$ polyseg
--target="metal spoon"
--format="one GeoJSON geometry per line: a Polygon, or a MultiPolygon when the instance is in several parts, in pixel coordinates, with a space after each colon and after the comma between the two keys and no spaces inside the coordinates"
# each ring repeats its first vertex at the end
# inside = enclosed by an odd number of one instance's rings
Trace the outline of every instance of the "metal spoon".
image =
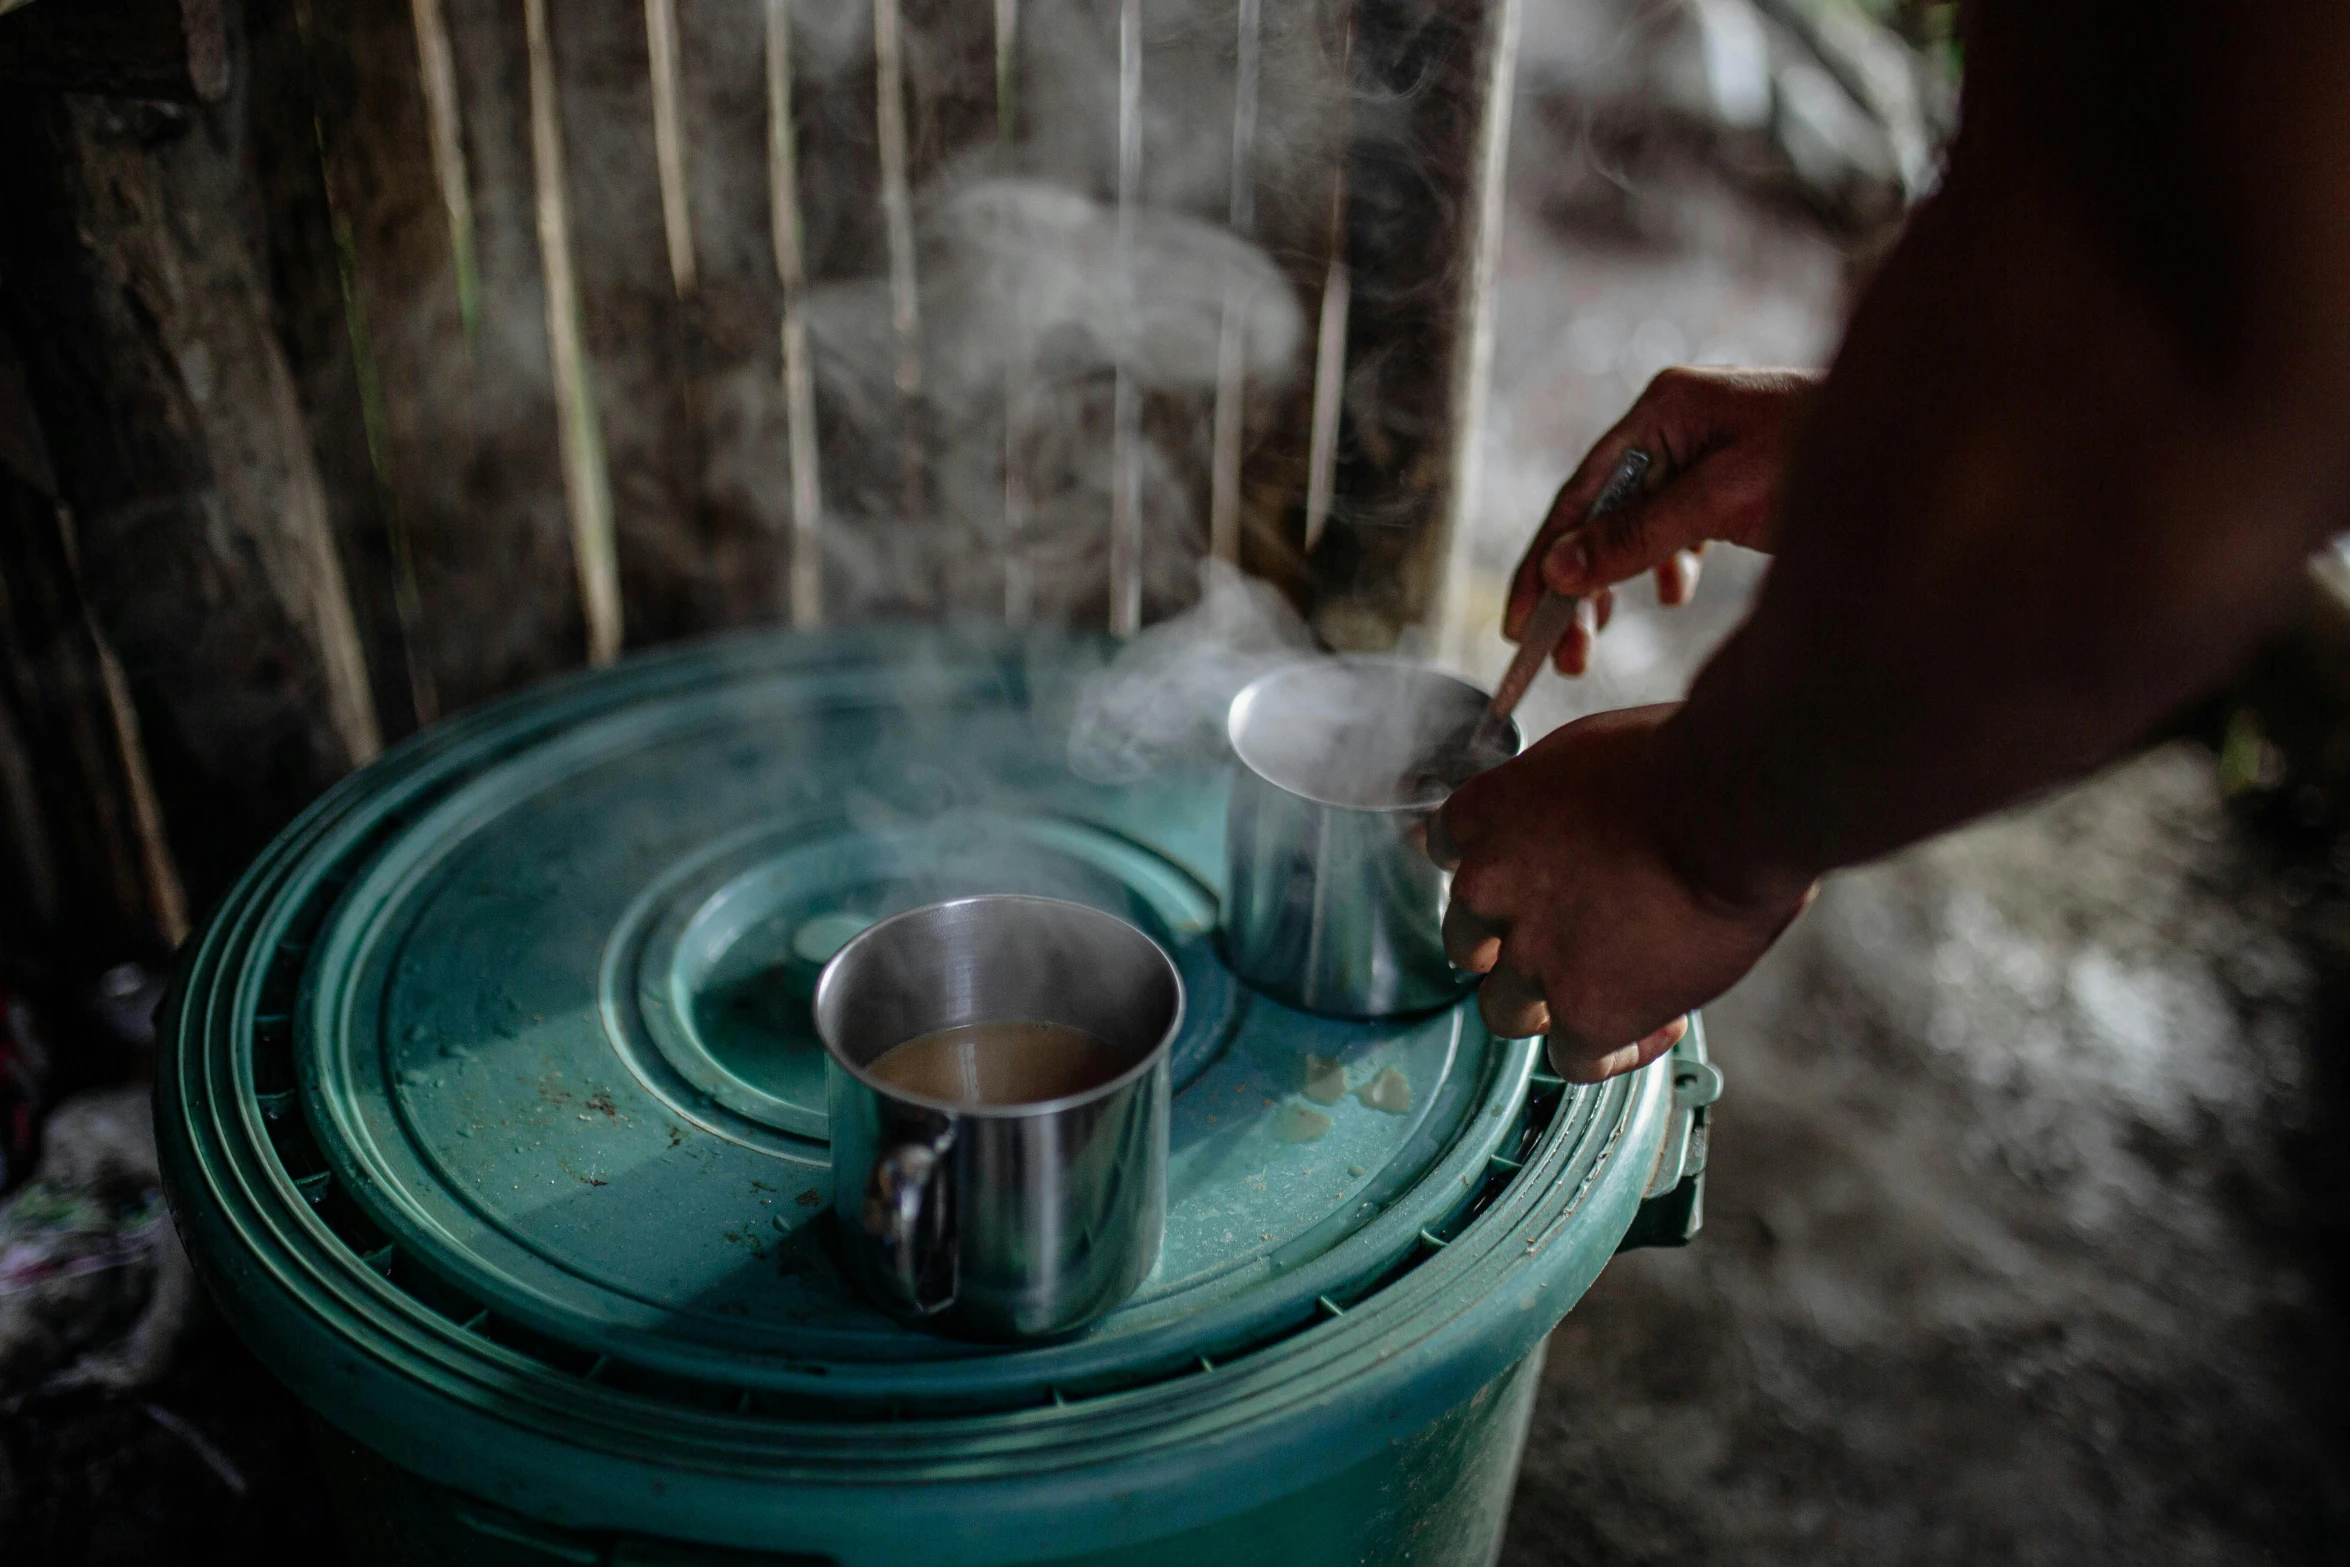
{"type": "MultiPolygon", "coordinates": [[[[1573,623],[1580,597],[1546,588],[1522,628],[1519,649],[1497,687],[1470,743],[1472,749],[1496,736],[1573,623]]],[[[1637,496],[1654,461],[1649,454],[1636,448],[1623,452],[1585,516],[1585,525],[1622,507],[1637,496]]]]}
{"type": "MultiPolygon", "coordinates": [[[[1413,776],[1412,788],[1445,794],[1472,775],[1506,759],[1513,749],[1509,732],[1511,714],[1576,617],[1580,597],[1545,589],[1523,628],[1518,651],[1480,717],[1444,743],[1413,776]]],[[[1654,462],[1647,452],[1631,448],[1621,455],[1585,517],[1587,523],[1618,509],[1637,496],[1654,462]]]]}

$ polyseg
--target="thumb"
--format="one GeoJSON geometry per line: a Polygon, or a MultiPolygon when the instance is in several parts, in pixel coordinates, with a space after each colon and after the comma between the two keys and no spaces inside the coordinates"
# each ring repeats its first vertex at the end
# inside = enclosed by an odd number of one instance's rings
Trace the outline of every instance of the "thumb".
{"type": "Polygon", "coordinates": [[[1678,551],[1698,549],[1712,541],[1747,542],[1757,531],[1756,519],[1767,514],[1768,498],[1752,475],[1718,461],[1706,461],[1675,474],[1663,486],[1558,538],[1551,546],[1541,566],[1543,584],[1560,592],[1590,594],[1670,564],[1678,551]]]}
{"type": "Polygon", "coordinates": [[[1562,535],[1552,544],[1543,562],[1541,575],[1545,586],[1560,593],[1589,594],[1633,578],[1671,558],[1677,545],[1657,542],[1653,522],[1656,498],[1643,496],[1562,535]]]}

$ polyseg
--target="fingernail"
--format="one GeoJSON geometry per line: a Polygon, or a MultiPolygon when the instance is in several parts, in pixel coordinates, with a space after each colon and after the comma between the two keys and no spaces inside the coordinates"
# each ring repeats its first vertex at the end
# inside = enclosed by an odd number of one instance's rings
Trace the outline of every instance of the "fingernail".
{"type": "Polygon", "coordinates": [[[1632,1069],[1638,1064],[1638,1045],[1622,1047],[1602,1057],[1595,1065],[1596,1080],[1602,1081],[1632,1069]]]}
{"type": "Polygon", "coordinates": [[[1545,561],[1544,576],[1546,584],[1555,591],[1571,592],[1577,589],[1589,571],[1589,547],[1582,541],[1570,539],[1561,541],[1552,548],[1545,561]]]}

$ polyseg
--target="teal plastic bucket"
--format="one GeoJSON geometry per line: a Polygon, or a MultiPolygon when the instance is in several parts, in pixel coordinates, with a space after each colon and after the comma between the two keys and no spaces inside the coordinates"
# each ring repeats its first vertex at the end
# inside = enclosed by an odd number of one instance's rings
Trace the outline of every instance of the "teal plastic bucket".
{"type": "Polygon", "coordinates": [[[322,1454],[357,1549],[388,1562],[1162,1563],[1486,1563],[1496,1551],[1546,1335],[1632,1229],[1686,1234],[1712,1077],[1699,1046],[1604,1087],[1565,1086],[1541,1070],[1535,1042],[1488,1037],[1470,1006],[1391,1023],[1335,1023],[1286,1010],[1235,983],[1215,946],[1225,775],[1205,768],[1108,788],[1072,775],[1063,743],[1076,681],[1104,655],[1095,645],[891,628],[698,644],[549,685],[435,729],[335,788],[264,853],[189,946],[166,1015],[157,1120],[174,1214],[223,1311],[320,1420],[322,1454]],[[1191,1006],[1177,1044],[1167,1243],[1158,1269],[1118,1312],[1069,1339],[1012,1349],[964,1343],[893,1324],[846,1287],[829,1251],[823,1065],[805,1007],[816,967],[847,930],[899,908],[982,889],[1078,897],[1133,919],[1177,957],[1191,1006]]]}

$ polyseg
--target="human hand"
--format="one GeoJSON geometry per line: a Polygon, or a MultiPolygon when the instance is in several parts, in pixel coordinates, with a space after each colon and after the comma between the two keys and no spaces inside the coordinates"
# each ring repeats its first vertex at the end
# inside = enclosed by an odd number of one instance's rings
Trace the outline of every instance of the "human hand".
{"type": "Polygon", "coordinates": [[[1657,374],[1623,418],[1592,448],[1557,497],[1514,573],[1504,621],[1504,635],[1515,641],[1544,586],[1583,597],[1587,608],[1560,643],[1553,662],[1564,675],[1587,669],[1594,638],[1612,611],[1611,586],[1653,570],[1661,604],[1684,604],[1694,591],[1703,547],[1715,540],[1761,549],[1771,548],[1785,457],[1797,421],[1821,375],[1811,371],[1674,367],[1657,374]],[[1663,481],[1612,513],[1586,523],[1586,516],[1622,452],[1637,447],[1657,458],[1663,481]]]}
{"type": "Polygon", "coordinates": [[[1447,956],[1456,966],[1484,974],[1478,1005],[1488,1027],[1504,1038],[1547,1033],[1552,1065],[1571,1081],[1595,1082],[1649,1063],[1681,1037],[1689,1010],[1715,997],[1746,972],[1809,900],[1808,890],[1784,902],[1735,903],[1694,884],[1673,861],[1660,740],[1676,704],[1600,713],[1563,727],[1519,757],[1464,783],[1430,822],[1430,854],[1455,872],[1443,931],[1447,956]]]}

